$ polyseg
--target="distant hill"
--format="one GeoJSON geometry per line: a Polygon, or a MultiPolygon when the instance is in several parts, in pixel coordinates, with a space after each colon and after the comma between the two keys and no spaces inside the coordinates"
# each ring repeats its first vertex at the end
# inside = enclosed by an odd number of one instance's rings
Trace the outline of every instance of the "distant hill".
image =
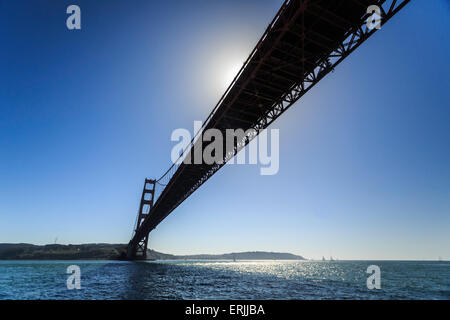
{"type": "Polygon", "coordinates": [[[157,252],[150,250],[148,257],[160,260],[202,260],[234,260],[232,259],[241,260],[306,260],[301,256],[296,255],[289,253],[265,252],[249,252],[233,253],[214,255],[207,254],[193,255],[179,256],[163,254],[160,256],[161,254],[157,252]]]}
{"type": "MultiPolygon", "coordinates": [[[[119,259],[120,254],[126,250],[126,244],[103,244],[66,245],[62,245],[56,244],[39,246],[30,244],[0,244],[0,260],[91,260],[114,260],[119,259]]],[[[302,256],[295,255],[288,253],[264,252],[248,252],[234,253],[215,255],[191,255],[181,256],[161,253],[153,250],[148,250],[148,259],[155,260],[256,260],[305,260],[302,256]]]]}
{"type": "Polygon", "coordinates": [[[84,259],[103,260],[115,260],[126,247],[126,245],[120,244],[94,244],[72,245],[62,245],[56,244],[40,246],[29,244],[0,244],[0,260],[80,260],[84,259]]]}

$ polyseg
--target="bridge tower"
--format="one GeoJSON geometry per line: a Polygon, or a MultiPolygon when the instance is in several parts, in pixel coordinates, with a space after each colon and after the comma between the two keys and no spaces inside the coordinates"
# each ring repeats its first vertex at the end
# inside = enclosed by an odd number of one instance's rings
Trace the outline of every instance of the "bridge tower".
{"type": "MultiPolygon", "coordinates": [[[[155,188],[156,184],[156,180],[145,179],[145,181],[143,189],[135,228],[134,233],[137,233],[146,217],[150,214],[153,207],[154,202],[155,188]]],[[[147,256],[148,233],[137,242],[135,243],[132,241],[130,242],[127,249],[127,259],[132,260],[145,260],[147,256]]]]}

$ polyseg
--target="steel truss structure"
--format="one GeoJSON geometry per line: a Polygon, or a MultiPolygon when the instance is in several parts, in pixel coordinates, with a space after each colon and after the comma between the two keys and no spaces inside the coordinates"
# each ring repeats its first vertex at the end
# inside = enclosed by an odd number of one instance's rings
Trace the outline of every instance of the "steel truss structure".
{"type": "Polygon", "coordinates": [[[236,142],[230,150],[223,148],[224,159],[220,163],[210,164],[189,164],[185,161],[172,165],[163,176],[154,183],[164,187],[153,206],[154,187],[150,212],[142,213],[142,200],[134,235],[128,245],[128,259],[145,258],[149,233],[178,206],[194,192],[250,142],[254,138],[271,124],[372,35],[376,32],[378,28],[370,28],[378,22],[381,27],[405,6],[411,0],[286,0],[233,81],[206,120],[202,128],[180,158],[180,160],[192,160],[194,152],[203,152],[204,146],[200,142],[205,131],[209,129],[217,129],[225,135],[227,129],[242,129],[249,133],[236,142]],[[367,8],[374,5],[380,9],[378,18],[367,8]],[[378,21],[370,21],[376,17],[378,21]]]}

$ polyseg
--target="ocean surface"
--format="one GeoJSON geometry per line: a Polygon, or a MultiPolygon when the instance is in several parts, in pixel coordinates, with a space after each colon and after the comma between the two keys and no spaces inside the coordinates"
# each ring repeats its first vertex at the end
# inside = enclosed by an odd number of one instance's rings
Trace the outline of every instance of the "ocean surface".
{"type": "Polygon", "coordinates": [[[374,261],[337,261],[333,262],[291,261],[179,261],[145,262],[91,261],[0,261],[0,299],[156,299],[355,299],[450,299],[450,262],[374,261]],[[381,289],[369,290],[366,283],[369,276],[366,272],[369,265],[378,265],[381,271],[381,289]],[[69,290],[66,283],[69,276],[66,268],[71,265],[79,265],[81,272],[80,278],[81,290],[69,290]]]}

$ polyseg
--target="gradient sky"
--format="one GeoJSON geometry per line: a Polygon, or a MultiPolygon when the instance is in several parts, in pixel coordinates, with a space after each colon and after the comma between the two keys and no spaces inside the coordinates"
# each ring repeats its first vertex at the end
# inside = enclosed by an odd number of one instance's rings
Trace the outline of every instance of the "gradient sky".
{"type": "MultiPolygon", "coordinates": [[[[281,5],[282,0],[205,0],[133,1],[109,0],[87,1],[0,1],[0,31],[2,42],[0,56],[0,242],[57,243],[129,242],[144,178],[157,178],[170,166],[171,132],[179,127],[192,130],[193,120],[204,120],[220,97],[230,79],[246,58],[281,5]],[[69,31],[66,27],[66,7],[77,3],[82,9],[82,31],[69,31]]],[[[259,250],[292,252],[312,259],[330,255],[343,259],[450,259],[450,19],[450,3],[445,0],[414,0],[270,127],[280,129],[280,172],[273,176],[259,176],[259,166],[226,166],[178,208],[150,236],[150,247],[159,251],[178,254],[259,250]]]]}

